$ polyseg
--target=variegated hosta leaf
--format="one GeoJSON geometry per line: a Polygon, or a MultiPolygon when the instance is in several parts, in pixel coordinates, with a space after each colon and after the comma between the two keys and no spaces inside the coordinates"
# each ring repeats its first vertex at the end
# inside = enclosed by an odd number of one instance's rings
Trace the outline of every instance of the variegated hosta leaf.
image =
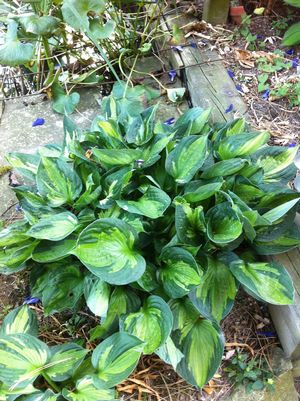
{"type": "Polygon", "coordinates": [[[35,265],[31,271],[31,291],[32,295],[41,298],[43,303],[44,311],[46,315],[52,314],[56,312],[60,312],[69,309],[74,309],[83,293],[83,275],[81,271],[81,264],[77,261],[70,258],[61,261],[48,264],[44,264],[42,270],[40,265],[35,265]]]}
{"type": "Polygon", "coordinates": [[[69,212],[65,212],[47,217],[41,219],[29,229],[27,233],[32,237],[39,239],[43,239],[53,241],[58,241],[62,240],[72,233],[76,229],[78,225],[78,221],[77,217],[73,214],[69,212]]]}
{"type": "Polygon", "coordinates": [[[206,232],[206,225],[203,207],[199,206],[193,208],[183,199],[178,197],[173,201],[176,206],[175,215],[175,222],[176,234],[179,240],[183,244],[187,244],[196,246],[200,245],[203,241],[203,237],[206,232]]]}
{"type": "Polygon", "coordinates": [[[243,226],[237,214],[228,202],[225,202],[218,204],[209,210],[206,215],[207,219],[207,234],[210,240],[215,243],[220,245],[229,243],[233,241],[239,237],[242,233],[243,226]]]}
{"type": "Polygon", "coordinates": [[[180,138],[184,136],[189,135],[200,134],[205,125],[207,124],[208,118],[211,112],[211,109],[204,110],[198,106],[193,108],[189,109],[183,114],[179,117],[174,126],[174,130],[176,133],[176,137],[180,138]]]}
{"type": "Polygon", "coordinates": [[[268,142],[270,135],[266,132],[260,132],[258,133],[247,133],[245,136],[245,133],[238,134],[227,137],[220,141],[217,151],[220,156],[222,160],[225,160],[237,157],[242,156],[248,155],[253,153],[263,145],[268,142]]]}
{"type": "Polygon", "coordinates": [[[71,254],[72,250],[74,249],[76,245],[77,239],[76,235],[72,235],[59,241],[51,241],[45,240],[40,242],[34,250],[32,254],[32,259],[37,262],[42,263],[47,263],[57,261],[66,257],[71,254]]]}
{"type": "Polygon", "coordinates": [[[230,311],[233,305],[237,290],[237,287],[235,279],[228,266],[216,257],[217,258],[208,258],[208,265],[200,284],[196,289],[191,292],[189,296],[194,305],[203,316],[216,320],[218,322],[226,316],[230,311]]]}
{"type": "Polygon", "coordinates": [[[192,255],[184,249],[177,247],[169,247],[162,252],[161,257],[163,263],[162,267],[159,271],[159,275],[166,293],[171,298],[179,298],[187,295],[190,291],[201,283],[202,271],[198,267],[197,263],[192,255]]]}
{"type": "Polygon", "coordinates": [[[97,388],[94,384],[92,378],[87,376],[77,381],[74,391],[69,391],[66,387],[62,392],[63,397],[69,401],[110,401],[115,399],[114,394],[114,389],[109,389],[97,388]]]}
{"type": "Polygon", "coordinates": [[[81,363],[88,352],[89,351],[74,343],[65,343],[50,348],[51,355],[48,362],[45,372],[53,381],[60,382],[64,381],[70,378],[74,372],[81,363]]]}
{"type": "Polygon", "coordinates": [[[197,180],[199,181],[193,181],[186,185],[185,190],[183,197],[187,202],[199,202],[208,198],[209,198],[215,194],[216,192],[220,190],[223,184],[223,181],[210,182],[202,180],[197,180]]]}
{"type": "Polygon", "coordinates": [[[144,343],[139,338],[124,332],[116,333],[106,339],[94,349],[92,356],[92,364],[96,370],[96,374],[94,379],[96,384],[109,388],[114,386],[121,382],[129,376],[135,368],[138,362],[144,347],[144,343]]]}
{"type": "Polygon", "coordinates": [[[174,327],[175,333],[171,336],[174,340],[176,347],[180,349],[184,356],[177,366],[176,372],[190,383],[200,388],[212,378],[219,366],[222,358],[224,347],[224,338],[220,328],[217,324],[207,319],[201,317],[199,313],[188,300],[180,300],[173,301],[171,306],[174,314],[174,327]]]}
{"type": "MultiPolygon", "coordinates": [[[[256,238],[253,244],[256,252],[260,255],[271,255],[286,252],[300,245],[300,230],[299,226],[294,223],[289,226],[284,232],[274,238],[270,237],[268,240],[268,237],[264,238],[256,238]]],[[[261,233],[263,236],[264,232],[261,233]]]]}
{"type": "Polygon", "coordinates": [[[30,15],[26,16],[20,18],[20,22],[21,24],[24,28],[27,33],[31,33],[37,35],[46,36],[50,35],[57,29],[60,22],[60,19],[48,15],[40,16],[39,16],[35,14],[34,15],[30,15]]]}
{"type": "Polygon", "coordinates": [[[52,390],[48,389],[44,392],[38,391],[28,395],[22,397],[22,401],[56,401],[60,395],[59,393],[54,393],[52,390]]]}
{"type": "Polygon", "coordinates": [[[2,229],[0,232],[0,247],[3,247],[18,243],[26,240],[30,237],[25,233],[27,233],[29,226],[27,221],[25,220],[20,220],[10,225],[6,228],[2,229]]]}
{"type": "Polygon", "coordinates": [[[149,354],[153,353],[158,348],[166,341],[171,332],[173,323],[173,317],[170,309],[167,303],[161,298],[152,294],[146,300],[142,308],[138,312],[129,314],[125,319],[123,323],[123,329],[139,338],[145,342],[144,354],[149,354]]]}
{"type": "Polygon", "coordinates": [[[141,158],[142,151],[138,149],[126,149],[128,148],[120,149],[104,149],[92,148],[92,150],[95,161],[102,165],[106,168],[111,168],[117,166],[125,166],[130,165],[137,160],[141,158]]]}
{"type": "Polygon", "coordinates": [[[155,114],[158,108],[158,104],[150,107],[143,111],[141,115],[133,119],[132,123],[130,124],[128,129],[126,133],[126,139],[128,143],[133,143],[139,146],[143,145],[150,141],[153,136],[154,127],[155,123],[155,114]]]}
{"type": "Polygon", "coordinates": [[[20,387],[25,387],[33,382],[41,373],[49,358],[49,349],[46,344],[34,337],[28,334],[13,334],[9,335],[1,335],[0,340],[0,380],[7,385],[11,386],[11,390],[20,387]]]}
{"type": "Polygon", "coordinates": [[[165,192],[158,188],[153,186],[149,186],[147,190],[141,198],[136,201],[126,200],[118,200],[117,203],[121,208],[128,212],[145,216],[154,219],[161,217],[169,206],[171,202],[170,198],[165,192]]]}
{"type": "Polygon", "coordinates": [[[105,319],[101,319],[101,324],[92,329],[90,333],[91,335],[91,340],[94,340],[98,338],[101,338],[109,332],[110,334],[117,329],[119,325],[119,319],[122,315],[137,311],[141,304],[139,296],[135,292],[129,288],[125,287],[119,287],[117,286],[112,293],[109,301],[109,305],[107,315],[105,319]]]}
{"type": "Polygon", "coordinates": [[[87,275],[84,280],[84,294],[87,306],[91,311],[93,313],[97,316],[106,317],[109,304],[110,290],[110,286],[99,278],[93,275],[87,275]]]}
{"type": "Polygon", "coordinates": [[[21,270],[25,267],[24,263],[31,257],[33,251],[37,245],[39,241],[35,241],[31,239],[31,240],[24,241],[17,244],[13,244],[9,246],[0,249],[0,272],[4,274],[11,274],[21,270]]]}
{"type": "Polygon", "coordinates": [[[39,391],[30,384],[27,386],[23,388],[19,388],[12,390],[11,391],[10,386],[8,386],[2,383],[0,383],[0,400],[3,401],[13,401],[21,396],[22,396],[22,400],[23,399],[28,395],[35,393],[39,394],[39,391]]]}
{"type": "Polygon", "coordinates": [[[136,234],[132,227],[121,220],[114,218],[106,218],[97,220],[84,229],[79,236],[75,253],[84,265],[94,274],[105,281],[112,284],[123,285],[137,280],[141,277],[145,270],[145,260],[134,248],[136,238],[136,234]]]}
{"type": "Polygon", "coordinates": [[[230,269],[232,273],[240,283],[241,283],[253,293],[263,300],[272,304],[282,305],[293,304],[293,298],[294,290],[292,281],[286,269],[280,264],[273,262],[266,262],[248,263],[242,260],[232,261],[230,265],[230,269]]]}
{"type": "Polygon", "coordinates": [[[202,172],[201,177],[202,178],[207,179],[211,179],[217,177],[223,176],[224,177],[231,175],[241,170],[245,165],[247,161],[245,159],[235,158],[236,159],[224,160],[216,163],[207,168],[202,172]]]}
{"type": "Polygon", "coordinates": [[[268,146],[259,150],[254,154],[251,157],[254,163],[259,167],[263,168],[264,174],[265,179],[271,181],[276,179],[280,179],[281,175],[288,167],[292,165],[299,148],[298,146],[294,147],[272,146],[268,146]]]}
{"type": "Polygon", "coordinates": [[[296,198],[296,199],[291,200],[280,205],[263,214],[262,217],[266,219],[271,223],[273,223],[280,219],[282,217],[291,209],[298,203],[300,198],[296,198]]]}
{"type": "Polygon", "coordinates": [[[38,327],[36,314],[30,309],[28,305],[23,305],[23,306],[16,308],[9,313],[4,319],[0,328],[0,335],[5,334],[10,335],[8,334],[26,333],[34,336],[38,336],[38,327]]]}
{"type": "Polygon", "coordinates": [[[70,203],[75,200],[79,196],[82,189],[82,184],[78,175],[74,170],[71,165],[64,160],[60,158],[46,157],[42,157],[37,172],[36,180],[39,193],[49,202],[50,206],[57,207],[66,203],[70,203]]]}
{"type": "Polygon", "coordinates": [[[177,348],[176,347],[171,337],[168,337],[168,338],[164,344],[156,350],[156,354],[166,363],[172,365],[175,371],[176,369],[178,364],[182,359],[184,356],[181,351],[177,348]]]}
{"type": "Polygon", "coordinates": [[[171,151],[167,157],[165,165],[166,170],[175,180],[179,184],[184,184],[190,181],[203,164],[205,160],[206,156],[207,148],[207,136],[202,136],[190,135],[190,136],[182,138],[172,151],[171,151]]]}

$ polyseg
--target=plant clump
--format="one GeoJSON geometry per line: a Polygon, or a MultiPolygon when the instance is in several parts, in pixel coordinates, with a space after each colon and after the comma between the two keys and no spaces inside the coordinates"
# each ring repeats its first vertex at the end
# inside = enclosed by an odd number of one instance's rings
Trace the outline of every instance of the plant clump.
{"type": "Polygon", "coordinates": [[[223,356],[224,339],[219,323],[231,311],[239,286],[259,300],[280,305],[293,303],[292,280],[282,265],[264,260],[261,256],[284,252],[300,244],[300,234],[294,220],[300,195],[287,185],[296,172],[293,162],[298,147],[268,146],[269,134],[252,130],[242,118],[215,127],[209,123],[209,110],[191,108],[175,121],[160,122],[156,118],[157,105],[144,108],[142,100],[148,93],[145,87],[128,88],[122,83],[116,83],[112,92],[102,103],[102,114],[93,121],[90,131],[83,131],[66,116],[64,123],[65,137],[63,145],[46,145],[35,154],[10,153],[7,160],[25,177],[26,184],[14,188],[25,218],[0,231],[0,272],[9,275],[25,269],[30,270],[31,296],[40,298],[47,315],[70,309],[76,312],[85,302],[90,311],[99,318],[99,323],[90,332],[90,339],[101,343],[92,351],[70,342],[52,348],[38,340],[35,319],[27,306],[12,312],[4,322],[0,338],[0,393],[18,395],[39,392],[34,385],[45,379],[49,388],[44,395],[45,399],[61,395],[68,400],[97,400],[114,398],[111,389],[130,375],[142,354],[157,354],[191,384],[201,388],[215,373],[223,356]]]}

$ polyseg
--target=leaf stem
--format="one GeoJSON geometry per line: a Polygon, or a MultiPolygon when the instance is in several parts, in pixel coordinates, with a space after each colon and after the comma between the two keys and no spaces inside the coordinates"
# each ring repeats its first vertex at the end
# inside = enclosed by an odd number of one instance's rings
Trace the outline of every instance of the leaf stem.
{"type": "Polygon", "coordinates": [[[42,372],[42,375],[48,384],[56,391],[60,393],[61,390],[57,384],[53,382],[51,378],[50,378],[46,372],[42,372]]]}

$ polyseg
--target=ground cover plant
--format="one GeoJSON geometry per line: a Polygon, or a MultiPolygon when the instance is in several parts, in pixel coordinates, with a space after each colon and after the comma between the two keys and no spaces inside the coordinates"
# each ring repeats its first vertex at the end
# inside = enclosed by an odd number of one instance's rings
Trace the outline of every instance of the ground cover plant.
{"type": "Polygon", "coordinates": [[[224,339],[219,323],[231,311],[238,288],[242,287],[251,295],[260,300],[280,305],[293,303],[293,284],[283,266],[265,261],[261,256],[284,252],[300,244],[300,233],[294,222],[299,196],[288,184],[295,174],[293,160],[299,148],[268,146],[269,133],[251,130],[242,118],[216,127],[208,123],[210,111],[194,108],[187,111],[177,120],[157,121],[156,111],[160,104],[145,108],[144,103],[150,91],[143,86],[129,87],[124,83],[116,83],[112,92],[102,103],[102,114],[94,120],[90,130],[84,132],[66,116],[64,121],[65,139],[63,145],[46,145],[33,155],[16,153],[8,154],[8,160],[24,177],[24,184],[14,188],[25,218],[0,231],[0,273],[10,274],[27,269],[30,273],[31,296],[41,299],[46,315],[70,309],[75,312],[86,305],[90,312],[99,317],[99,323],[90,331],[90,340],[98,344],[93,351],[72,343],[50,348],[36,338],[37,332],[34,318],[26,306],[11,312],[4,322],[0,337],[0,368],[1,393],[10,400],[31,392],[30,399],[55,399],[61,394],[65,399],[94,400],[114,398],[112,388],[130,375],[142,354],[156,353],[191,384],[201,388],[215,373],[223,356],[224,339]]]}

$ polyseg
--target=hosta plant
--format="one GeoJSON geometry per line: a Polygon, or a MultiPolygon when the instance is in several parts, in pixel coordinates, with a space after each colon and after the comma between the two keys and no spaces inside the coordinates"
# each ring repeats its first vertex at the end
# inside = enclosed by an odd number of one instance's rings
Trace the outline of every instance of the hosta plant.
{"type": "MultiPolygon", "coordinates": [[[[174,123],[156,121],[157,105],[145,109],[141,100],[146,88],[128,88],[116,83],[111,95],[102,101],[102,115],[96,118],[89,131],[83,131],[66,116],[64,125],[65,137],[64,144],[43,146],[35,155],[12,153],[7,157],[13,167],[24,175],[24,184],[14,188],[25,218],[9,226],[0,233],[0,264],[2,273],[9,274],[26,269],[30,270],[31,295],[41,299],[46,314],[88,307],[99,319],[99,324],[91,330],[91,340],[100,342],[91,359],[94,370],[90,375],[94,388],[110,388],[124,379],[136,366],[140,354],[156,353],[189,382],[200,388],[214,375],[222,359],[224,340],[219,323],[230,311],[239,287],[260,300],[280,305],[293,303],[293,288],[291,280],[283,266],[266,260],[264,256],[284,252],[300,244],[300,233],[294,221],[299,195],[287,185],[296,172],[292,163],[298,147],[268,146],[269,133],[251,130],[242,118],[219,126],[212,126],[208,123],[209,111],[196,108],[187,111],[174,123]]],[[[25,387],[32,384],[32,376],[20,383],[21,377],[3,373],[0,378],[6,386],[25,387]]],[[[35,368],[42,372],[49,361],[47,352],[36,338],[31,346],[43,359],[35,368]]],[[[0,352],[0,365],[6,366],[0,352]]]]}

